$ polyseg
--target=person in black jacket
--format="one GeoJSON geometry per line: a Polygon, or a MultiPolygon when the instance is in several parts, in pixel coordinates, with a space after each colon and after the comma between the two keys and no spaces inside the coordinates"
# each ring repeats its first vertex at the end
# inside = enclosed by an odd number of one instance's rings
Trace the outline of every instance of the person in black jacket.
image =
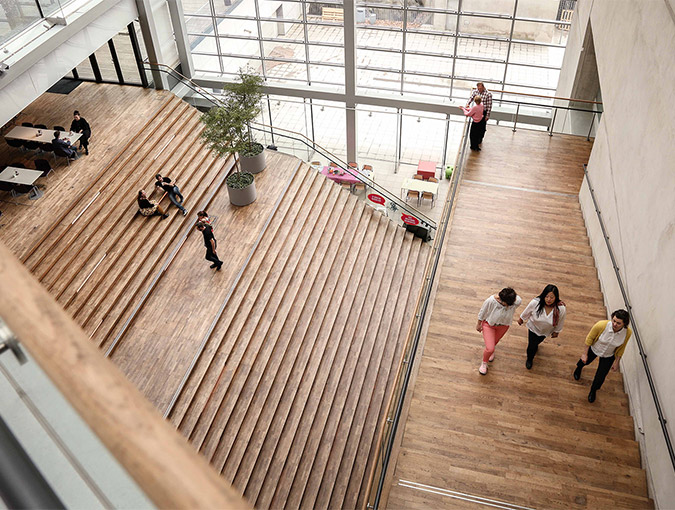
{"type": "Polygon", "coordinates": [[[217,243],[213,234],[211,226],[202,222],[197,222],[196,227],[203,234],[204,242],[207,251],[205,259],[212,262],[210,268],[214,268],[220,271],[223,263],[218,257],[216,251],[216,247],[217,243]]]}
{"type": "Polygon", "coordinates": [[[86,155],[90,154],[89,153],[88,148],[89,143],[89,139],[91,136],[91,130],[90,126],[86,120],[80,115],[79,111],[75,110],[74,113],[74,119],[71,124],[70,131],[76,133],[81,133],[82,135],[79,140],[80,142],[80,150],[84,149],[86,155]]]}
{"type": "Polygon", "coordinates": [[[168,215],[156,202],[149,200],[144,190],[139,190],[137,198],[138,208],[141,215],[146,217],[158,215],[164,220],[168,215]]]}
{"type": "Polygon", "coordinates": [[[168,195],[170,200],[176,207],[180,209],[184,216],[187,214],[187,210],[182,205],[184,199],[177,185],[168,177],[164,177],[160,174],[156,174],[155,179],[156,177],[155,187],[164,190],[168,195]]]}
{"type": "Polygon", "coordinates": [[[71,144],[69,140],[60,138],[62,132],[58,131],[54,131],[54,138],[52,141],[52,145],[60,150],[66,156],[70,159],[78,159],[79,155],[75,149],[71,144]]]}

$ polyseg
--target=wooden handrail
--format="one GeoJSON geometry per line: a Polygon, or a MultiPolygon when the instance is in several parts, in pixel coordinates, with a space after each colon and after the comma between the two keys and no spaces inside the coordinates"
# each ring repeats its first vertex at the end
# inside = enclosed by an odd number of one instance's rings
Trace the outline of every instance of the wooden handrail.
{"type": "Polygon", "coordinates": [[[142,489],[159,508],[204,508],[251,509],[252,507],[208,465],[177,431],[171,427],[114,364],[104,358],[83,332],[4,244],[0,243],[0,276],[3,286],[0,296],[0,315],[47,375],[142,489]]]}

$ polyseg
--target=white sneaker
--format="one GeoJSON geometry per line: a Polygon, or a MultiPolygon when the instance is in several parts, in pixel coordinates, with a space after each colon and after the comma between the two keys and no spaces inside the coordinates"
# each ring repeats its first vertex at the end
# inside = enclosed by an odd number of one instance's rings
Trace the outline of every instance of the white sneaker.
{"type": "Polygon", "coordinates": [[[488,366],[486,362],[483,361],[480,366],[478,370],[481,375],[486,375],[488,370],[488,366]]]}

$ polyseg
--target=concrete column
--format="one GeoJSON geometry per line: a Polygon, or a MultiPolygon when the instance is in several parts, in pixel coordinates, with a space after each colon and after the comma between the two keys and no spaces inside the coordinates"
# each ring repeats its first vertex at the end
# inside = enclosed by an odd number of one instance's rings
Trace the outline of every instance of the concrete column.
{"type": "MultiPolygon", "coordinates": [[[[136,0],[137,9],[139,14],[139,23],[150,62],[164,64],[173,67],[177,65],[180,60],[174,40],[169,11],[165,1],[155,0],[136,0]]],[[[155,88],[160,90],[170,88],[167,74],[157,71],[152,71],[155,88]]]]}
{"type": "Polygon", "coordinates": [[[347,0],[344,4],[344,29],[345,73],[345,93],[346,115],[346,127],[347,161],[357,161],[357,133],[356,110],[356,41],[355,18],[355,2],[347,0]]]}
{"type": "Polygon", "coordinates": [[[182,0],[168,0],[168,6],[174,33],[175,40],[180,61],[182,73],[189,78],[194,77],[194,66],[189,45],[189,41],[184,15],[184,10],[182,4],[182,0]]]}

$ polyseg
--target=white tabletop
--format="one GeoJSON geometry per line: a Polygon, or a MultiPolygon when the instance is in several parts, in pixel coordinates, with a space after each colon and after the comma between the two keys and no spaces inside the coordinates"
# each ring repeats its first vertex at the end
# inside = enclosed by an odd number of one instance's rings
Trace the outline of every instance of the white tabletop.
{"type": "MultiPolygon", "coordinates": [[[[40,129],[22,126],[16,126],[4,136],[5,138],[25,140],[28,141],[36,141],[42,143],[50,143],[54,138],[54,129],[40,129]]],[[[61,132],[61,138],[70,142],[73,143],[79,139],[82,135],[79,133],[71,133],[67,132],[61,132]]]]}
{"type": "Polygon", "coordinates": [[[27,185],[33,185],[36,180],[44,173],[41,171],[29,169],[13,167],[6,167],[0,174],[0,181],[16,184],[27,185]],[[15,176],[15,172],[19,174],[15,176]]]}
{"type": "Polygon", "coordinates": [[[404,180],[401,186],[402,189],[423,192],[430,192],[434,194],[438,194],[439,183],[437,183],[416,179],[407,178],[409,179],[404,180]]]}

